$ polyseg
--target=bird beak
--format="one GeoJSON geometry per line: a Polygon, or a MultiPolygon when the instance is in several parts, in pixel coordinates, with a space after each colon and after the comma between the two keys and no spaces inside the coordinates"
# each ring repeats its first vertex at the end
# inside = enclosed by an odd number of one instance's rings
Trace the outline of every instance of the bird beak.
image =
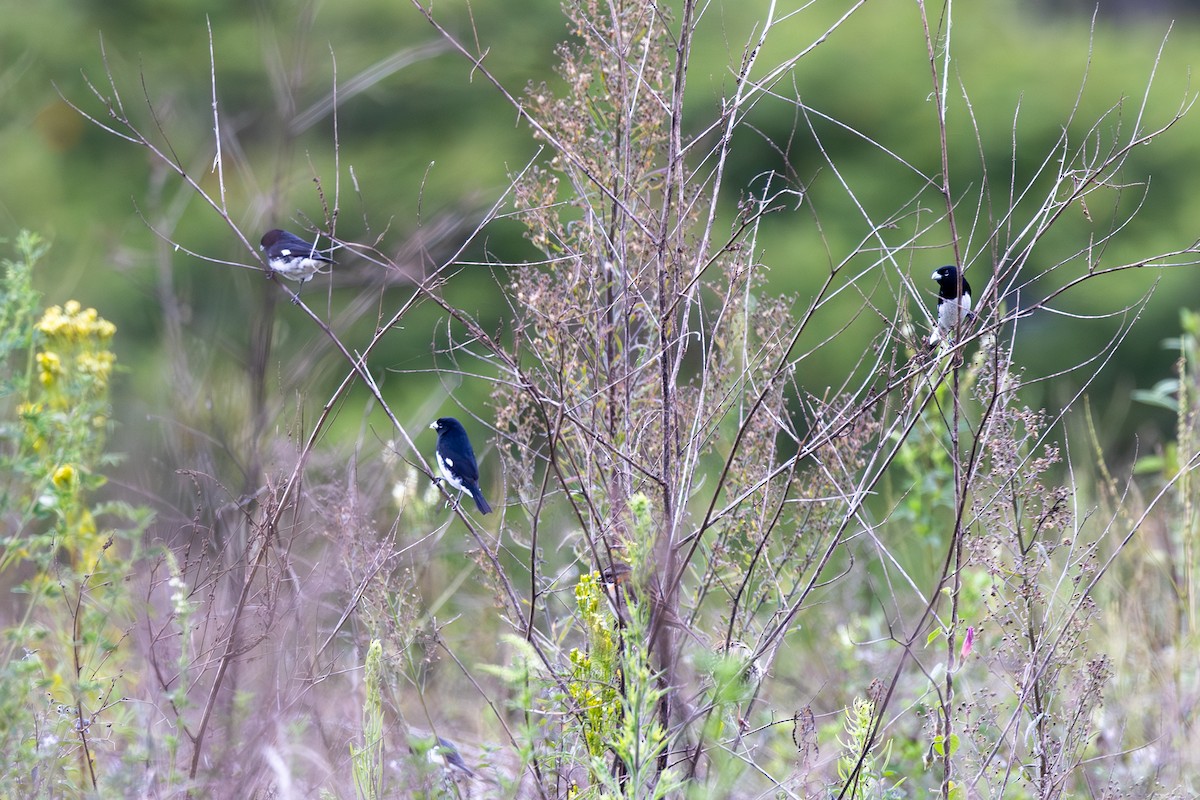
{"type": "Polygon", "coordinates": [[[436,421],[427,426],[432,430],[437,430],[437,422],[436,421]]]}
{"type": "Polygon", "coordinates": [[[938,281],[940,277],[937,271],[936,271],[932,273],[931,278],[936,281],[937,279],[938,281]]]}

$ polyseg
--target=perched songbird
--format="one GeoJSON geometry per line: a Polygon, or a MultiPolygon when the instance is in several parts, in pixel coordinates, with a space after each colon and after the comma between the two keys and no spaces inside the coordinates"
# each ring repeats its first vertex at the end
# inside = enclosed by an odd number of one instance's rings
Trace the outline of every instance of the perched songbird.
{"type": "Polygon", "coordinates": [[[462,492],[469,492],[481,514],[488,514],[492,510],[483,495],[478,483],[479,479],[478,467],[472,447],[464,427],[456,418],[442,417],[431,424],[430,428],[437,432],[436,460],[440,473],[451,486],[462,492]]]}
{"type": "Polygon", "coordinates": [[[632,575],[632,569],[628,564],[618,561],[614,561],[611,565],[600,572],[601,582],[607,586],[609,585],[616,587],[627,585],[631,583],[632,575]]]}
{"type": "Polygon", "coordinates": [[[621,624],[626,626],[630,621],[628,602],[637,602],[638,598],[633,585],[633,575],[631,567],[627,564],[619,561],[614,561],[611,565],[600,572],[600,580],[606,594],[609,598],[621,624]]]}
{"type": "Polygon", "coordinates": [[[455,745],[448,740],[440,736],[436,738],[436,743],[427,751],[427,758],[430,763],[439,764],[451,777],[456,771],[468,777],[474,777],[474,772],[466,763],[455,745]]]}
{"type": "Polygon", "coordinates": [[[285,230],[273,229],[263,235],[260,245],[266,256],[269,268],[283,277],[303,283],[311,279],[314,275],[325,271],[325,266],[334,264],[334,261],[317,248],[316,244],[311,244],[285,230]]]}
{"type": "Polygon", "coordinates": [[[952,340],[955,332],[962,323],[973,320],[971,290],[969,283],[960,274],[957,268],[951,265],[940,267],[931,276],[939,285],[936,325],[929,338],[928,346],[931,351],[943,340],[952,340]]]}

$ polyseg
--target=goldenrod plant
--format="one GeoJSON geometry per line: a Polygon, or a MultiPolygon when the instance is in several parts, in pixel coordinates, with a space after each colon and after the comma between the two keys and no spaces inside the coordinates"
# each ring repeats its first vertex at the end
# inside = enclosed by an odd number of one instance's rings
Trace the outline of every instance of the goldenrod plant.
{"type": "Polygon", "coordinates": [[[0,672],[0,748],[5,760],[0,782],[7,796],[98,790],[104,773],[115,771],[138,737],[127,695],[137,686],[136,675],[125,674],[134,609],[129,576],[138,532],[149,520],[146,512],[121,503],[95,501],[112,461],[104,448],[112,414],[107,400],[116,358],[111,348],[116,328],[92,309],[74,300],[47,308],[36,318],[31,276],[48,248],[38,235],[23,231],[13,244],[17,257],[4,260],[2,358],[12,371],[0,407],[5,421],[0,431],[5,482],[0,502],[7,524],[0,567],[5,587],[19,600],[20,614],[4,632],[4,666],[0,672]]]}
{"type": "Polygon", "coordinates": [[[383,650],[381,640],[373,639],[368,647],[364,670],[361,745],[351,745],[352,766],[357,796],[362,800],[374,800],[384,796],[384,728],[383,703],[381,682],[383,678],[383,650]]]}
{"type": "Polygon", "coordinates": [[[891,743],[880,743],[878,736],[877,702],[867,698],[856,697],[842,715],[843,732],[836,740],[841,749],[837,763],[837,775],[843,783],[837,796],[851,800],[900,800],[908,795],[902,787],[904,778],[895,774],[890,767],[891,743]]]}
{"type": "Polygon", "coordinates": [[[583,647],[572,648],[569,654],[571,670],[567,685],[570,699],[578,708],[583,743],[590,759],[603,759],[606,755],[621,712],[620,693],[622,676],[617,623],[605,597],[598,571],[581,575],[574,591],[579,617],[586,643],[583,647]]]}

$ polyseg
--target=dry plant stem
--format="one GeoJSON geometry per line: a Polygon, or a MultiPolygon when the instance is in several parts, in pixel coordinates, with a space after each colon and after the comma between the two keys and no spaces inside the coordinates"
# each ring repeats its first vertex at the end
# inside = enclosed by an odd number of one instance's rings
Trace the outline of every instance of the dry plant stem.
{"type": "MultiPolygon", "coordinates": [[[[953,472],[954,500],[957,511],[955,525],[951,539],[952,563],[951,608],[950,623],[947,630],[945,687],[941,699],[941,729],[943,752],[942,796],[949,798],[953,773],[952,718],[955,660],[956,627],[958,622],[958,599],[961,586],[962,553],[964,532],[961,523],[965,506],[966,486],[960,455],[959,436],[959,419],[961,412],[959,370],[956,366],[953,371],[952,401],[953,405],[950,425],[951,457],[953,472]]],[[[947,2],[944,7],[945,38],[942,44],[945,56],[943,74],[939,75],[935,45],[924,0],[918,1],[929,62],[933,97],[935,104],[941,161],[940,189],[946,208],[946,216],[955,265],[962,265],[962,258],[950,182],[949,150],[947,141],[946,98],[949,82],[950,38],[953,22],[953,2],[947,2]]]]}
{"type": "Polygon", "coordinates": [[[950,38],[953,16],[953,0],[948,0],[944,6],[945,36],[943,43],[944,61],[941,75],[937,63],[937,50],[930,25],[925,0],[918,0],[918,4],[929,61],[932,85],[931,96],[935,104],[941,161],[941,171],[939,189],[947,209],[946,217],[949,230],[949,240],[954,252],[954,263],[961,266],[960,240],[955,219],[953,196],[951,190],[949,151],[948,145],[946,93],[949,86],[950,38]]]}
{"type": "Polygon", "coordinates": [[[220,197],[219,202],[219,208],[227,208],[224,172],[224,162],[222,156],[222,138],[219,107],[217,97],[217,84],[215,74],[215,58],[214,41],[210,16],[205,14],[210,60],[210,74],[211,106],[213,122],[213,135],[215,152],[213,166],[217,173],[220,197]]]}
{"type": "Polygon", "coordinates": [[[1148,503],[1136,520],[1131,521],[1127,531],[1108,557],[1078,594],[1066,616],[1058,625],[1058,630],[1054,637],[1048,640],[1044,648],[1045,655],[1037,662],[1027,666],[1030,679],[1025,682],[1025,688],[1017,698],[1016,708],[1000,731],[993,746],[981,761],[979,769],[967,786],[969,793],[973,792],[985,775],[987,768],[998,755],[1001,748],[1010,738],[1018,735],[1017,723],[1027,702],[1031,699],[1028,693],[1049,667],[1051,659],[1065,636],[1070,623],[1078,616],[1100,582],[1133,539],[1142,529],[1150,515],[1175,489],[1176,484],[1182,481],[1183,477],[1200,468],[1200,452],[1192,456],[1161,488],[1148,503]]]}
{"type": "MultiPolygon", "coordinates": [[[[749,434],[751,419],[766,402],[775,381],[782,379],[787,373],[789,359],[806,327],[807,320],[814,315],[821,300],[832,286],[836,276],[836,269],[828,277],[814,300],[809,306],[806,316],[797,326],[781,358],[781,362],[756,397],[745,414],[742,423],[735,434],[729,453],[722,466],[722,470],[710,495],[710,500],[703,519],[695,532],[679,544],[685,544],[690,538],[691,546],[679,563],[679,575],[672,579],[677,581],[694,556],[703,535],[724,514],[717,511],[717,504],[735,463],[735,456],[739,454],[742,443],[749,434]]],[[[772,478],[789,469],[807,454],[802,452],[767,477],[772,478]]],[[[736,498],[727,508],[735,506],[740,502],[741,498],[736,498]]],[[[853,423],[847,418],[846,426],[853,423]]],[[[816,440],[822,441],[819,435],[816,440]]]]}
{"type": "MultiPolygon", "coordinates": [[[[842,542],[844,534],[853,520],[857,518],[869,494],[868,488],[876,479],[864,478],[864,483],[846,496],[847,509],[839,526],[833,533],[827,545],[811,569],[811,575],[804,587],[795,597],[773,626],[762,634],[752,657],[757,658],[776,646],[790,628],[793,621],[811,592],[817,587],[819,578],[842,542]]],[[[919,411],[928,401],[927,397],[919,406],[915,405],[902,417],[905,421],[894,437],[896,442],[890,451],[881,455],[873,471],[874,475],[881,476],[888,466],[898,454],[909,433],[920,417],[919,411]]],[[[902,661],[894,674],[893,687],[900,678],[902,661]]],[[[918,625],[908,644],[918,636],[922,626],[918,625]]],[[[788,462],[794,466],[802,455],[788,462]]],[[[871,474],[873,470],[867,469],[866,474],[871,474]]],[[[936,602],[936,592],[931,602],[936,602]]]]}
{"type": "MultiPolygon", "coordinates": [[[[67,601],[71,614],[73,635],[72,646],[73,670],[77,685],[82,679],[83,669],[81,650],[83,641],[82,614],[84,603],[84,591],[88,582],[86,578],[81,580],[75,592],[74,602],[67,601]]],[[[89,724],[83,708],[83,698],[77,686],[74,691],[75,697],[74,708],[76,720],[76,732],[80,742],[80,759],[83,763],[83,771],[88,775],[93,791],[98,790],[98,782],[88,734],[89,724]]],[[[60,589],[66,589],[64,583],[60,580],[60,589]]],[[[93,572],[98,568],[98,564],[93,567],[93,572]]]]}
{"type": "Polygon", "coordinates": [[[942,742],[944,747],[942,790],[943,797],[949,798],[952,784],[954,749],[951,745],[953,730],[954,673],[956,668],[955,651],[957,627],[959,622],[958,605],[961,582],[964,530],[962,525],[967,495],[967,485],[962,466],[959,433],[959,421],[962,412],[960,390],[960,369],[956,366],[953,370],[952,401],[953,406],[950,430],[951,452],[956,520],[951,539],[952,559],[950,597],[951,609],[949,625],[946,631],[946,667],[945,684],[941,707],[943,734],[942,742]]]}
{"type": "Polygon", "coordinates": [[[531,519],[530,553],[529,557],[530,583],[530,601],[524,636],[526,642],[532,642],[538,603],[540,596],[538,582],[538,558],[542,513],[548,497],[550,474],[547,472],[542,475],[541,485],[535,506],[530,515],[531,519]]]}
{"type": "MultiPolygon", "coordinates": [[[[685,8],[681,37],[677,49],[677,76],[673,99],[671,154],[668,159],[667,199],[664,203],[655,240],[659,242],[660,254],[658,261],[660,299],[660,373],[667,392],[664,396],[664,438],[663,467],[669,467],[671,457],[666,443],[674,439],[671,405],[671,380],[678,367],[678,359],[671,359],[670,354],[680,341],[678,335],[672,336],[669,326],[674,303],[666,299],[672,294],[667,290],[673,285],[668,277],[671,255],[666,252],[671,229],[673,206],[672,196],[682,182],[683,156],[680,129],[682,101],[681,69],[686,70],[686,57],[694,5],[690,2],[685,8]]],[[[433,18],[429,10],[414,0],[414,4],[432,25],[494,85],[528,123],[583,174],[591,177],[587,168],[548,131],[526,112],[521,103],[511,96],[483,65],[481,59],[476,58],[433,18]]],[[[650,233],[637,216],[628,211],[619,197],[602,182],[593,180],[593,184],[618,208],[622,209],[623,217],[632,221],[645,233],[650,233]]],[[[668,490],[664,489],[665,501],[664,514],[669,526],[675,526],[675,504],[668,490]]],[[[678,569],[666,572],[668,586],[678,584],[678,569]]],[[[671,482],[668,468],[659,478],[664,484],[671,482]]],[[[671,558],[659,564],[668,564],[675,559],[671,558]]],[[[534,383],[527,383],[532,391],[534,383]]]]}
{"type": "MultiPolygon", "coordinates": [[[[650,625],[650,651],[656,655],[668,687],[676,686],[673,635],[666,620],[679,618],[679,580],[675,568],[676,549],[675,543],[682,506],[675,494],[678,481],[675,453],[678,448],[676,382],[681,353],[681,341],[676,330],[676,321],[670,312],[671,298],[679,282],[677,248],[682,249],[682,243],[676,239],[680,232],[675,222],[684,216],[675,205],[682,203],[685,178],[681,132],[684,94],[696,0],[685,0],[680,21],[670,112],[666,183],[658,225],[655,269],[658,275],[659,357],[661,388],[661,432],[662,518],[666,527],[658,531],[655,544],[655,576],[667,576],[668,580],[660,589],[662,608],[653,607],[650,625]]],[[[671,698],[668,694],[661,710],[664,731],[670,728],[669,721],[671,698]]],[[[665,748],[660,758],[660,770],[665,769],[667,754],[665,748]]]]}
{"type": "MultiPolygon", "coordinates": [[[[326,334],[352,366],[352,371],[324,407],[269,518],[254,529],[257,535],[247,543],[247,553],[257,551],[257,556],[246,574],[228,626],[225,649],[218,661],[218,667],[193,740],[193,755],[188,777],[194,780],[197,774],[204,738],[226,674],[236,655],[241,621],[259,570],[265,562],[270,543],[278,530],[279,518],[287,506],[286,502],[300,482],[304,467],[338,399],[349,387],[356,376],[363,379],[387,410],[386,403],[379,394],[379,389],[365,368],[365,359],[354,359],[330,328],[293,294],[295,301],[326,334]]],[[[388,408],[387,413],[399,430],[403,429],[388,408]]]]}

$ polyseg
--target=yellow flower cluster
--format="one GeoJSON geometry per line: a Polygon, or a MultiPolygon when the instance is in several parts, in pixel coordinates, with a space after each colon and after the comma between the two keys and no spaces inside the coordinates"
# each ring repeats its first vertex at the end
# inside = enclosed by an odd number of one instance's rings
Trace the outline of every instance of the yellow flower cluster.
{"type": "Polygon", "coordinates": [[[598,573],[591,572],[581,575],[575,589],[575,595],[577,602],[577,606],[582,614],[590,623],[599,610],[601,598],[601,591],[599,587],[598,573]]]}
{"type": "Polygon", "coordinates": [[[110,340],[117,330],[112,323],[100,317],[94,308],[83,309],[78,301],[72,300],[61,306],[56,305],[48,308],[37,325],[37,329],[53,339],[76,342],[94,338],[103,341],[110,340]]]}
{"type": "Polygon", "coordinates": [[[55,305],[46,310],[35,328],[44,336],[47,347],[36,355],[39,381],[44,387],[57,393],[62,382],[71,378],[70,372],[85,378],[94,390],[106,389],[116,356],[106,348],[116,331],[114,324],[99,316],[95,308],[83,308],[78,301],[70,300],[62,306],[55,305]]]}
{"type": "Polygon", "coordinates": [[[80,372],[90,375],[100,382],[106,383],[115,360],[115,355],[110,351],[103,350],[96,352],[88,352],[80,353],[76,359],[76,367],[80,372]]]}
{"type": "Polygon", "coordinates": [[[597,756],[605,751],[607,738],[615,733],[615,720],[620,708],[615,686],[619,684],[621,670],[615,637],[612,627],[615,623],[608,613],[599,572],[590,572],[581,576],[575,588],[577,608],[588,643],[587,650],[573,648],[569,654],[572,671],[567,686],[570,697],[584,713],[583,728],[585,739],[590,753],[597,756]]]}
{"type": "Polygon", "coordinates": [[[39,371],[39,378],[42,384],[47,387],[51,386],[57,377],[62,374],[62,366],[60,357],[54,352],[38,352],[36,359],[39,371]]]}

